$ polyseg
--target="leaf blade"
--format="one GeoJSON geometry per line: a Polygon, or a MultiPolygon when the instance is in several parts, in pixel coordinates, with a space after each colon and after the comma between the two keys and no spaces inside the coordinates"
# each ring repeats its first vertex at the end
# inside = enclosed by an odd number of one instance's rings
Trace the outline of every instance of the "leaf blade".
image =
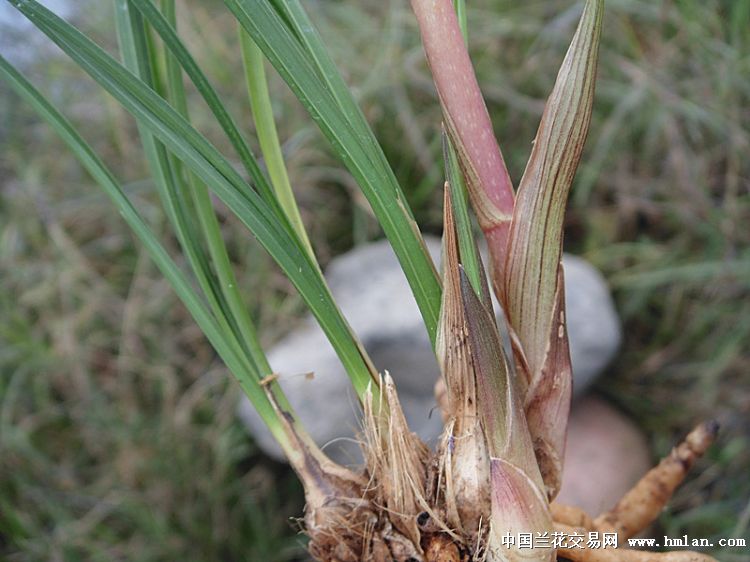
{"type": "Polygon", "coordinates": [[[276,197],[281,207],[294,229],[314,260],[314,253],[303,224],[286,169],[274,120],[264,66],[265,62],[262,53],[249,36],[240,28],[239,33],[242,56],[251,108],[261,149],[276,197]]]}
{"type": "Polygon", "coordinates": [[[297,289],[320,324],[343,363],[359,395],[363,396],[370,382],[377,379],[374,367],[336,305],[319,270],[279,216],[241,177],[221,154],[162,99],[72,26],[59,18],[34,0],[11,0],[12,4],[58,45],[132,114],[145,125],[213,191],[237,216],[254,235],[279,265],[297,289]]]}
{"type": "Polygon", "coordinates": [[[422,315],[432,344],[435,340],[439,314],[441,286],[436,270],[396,178],[363,115],[331,61],[299,3],[293,0],[277,0],[273,2],[283,13],[283,18],[269,0],[225,0],[226,5],[307,109],[361,188],[394,250],[410,285],[422,315]]]}
{"type": "Polygon", "coordinates": [[[257,383],[257,374],[252,372],[252,366],[242,360],[237,349],[227,343],[228,339],[202,299],[192,287],[189,280],[172,259],[127,197],[112,173],[64,116],[35,89],[4,57],[0,56],[0,74],[22,98],[28,102],[52,128],[68,146],[71,151],[115,204],[120,213],[187,308],[206,336],[239,381],[243,389],[251,400],[274,435],[283,439],[273,409],[257,383]]]}

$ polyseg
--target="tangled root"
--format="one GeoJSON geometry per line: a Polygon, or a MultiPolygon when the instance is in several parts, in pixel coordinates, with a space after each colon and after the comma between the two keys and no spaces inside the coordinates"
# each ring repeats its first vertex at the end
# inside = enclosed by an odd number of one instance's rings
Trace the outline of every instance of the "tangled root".
{"type": "MultiPolygon", "coordinates": [[[[290,460],[304,484],[306,497],[305,530],[310,539],[308,552],[319,562],[472,562],[556,559],[572,562],[715,562],[712,557],[693,552],[654,553],[624,548],[588,548],[582,545],[560,547],[545,554],[517,552],[510,556],[494,551],[487,537],[498,531],[488,529],[489,513],[479,517],[478,530],[449,524],[451,474],[446,468],[446,459],[450,460],[451,440],[447,439],[434,453],[408,428],[392,381],[387,374],[381,380],[379,396],[368,394],[365,401],[365,424],[362,442],[366,462],[363,473],[355,473],[330,461],[301,430],[268,392],[272,405],[278,410],[294,452],[290,460]]],[[[621,540],[634,536],[654,521],[694,463],[710,446],[719,430],[717,422],[708,422],[698,426],[654,468],[647,473],[613,508],[594,519],[578,508],[552,503],[547,514],[557,532],[587,536],[587,532],[616,533],[621,540]]],[[[462,492],[452,497],[455,502],[468,501],[462,492]]],[[[449,437],[453,435],[450,422],[446,427],[449,437]]]]}
{"type": "Polygon", "coordinates": [[[366,502],[352,509],[343,504],[332,506],[324,512],[326,523],[312,529],[308,527],[307,531],[310,537],[309,550],[312,557],[323,562],[358,562],[365,561],[380,562],[393,561],[404,562],[421,560],[417,545],[393,527],[388,518],[372,504],[366,502]]]}

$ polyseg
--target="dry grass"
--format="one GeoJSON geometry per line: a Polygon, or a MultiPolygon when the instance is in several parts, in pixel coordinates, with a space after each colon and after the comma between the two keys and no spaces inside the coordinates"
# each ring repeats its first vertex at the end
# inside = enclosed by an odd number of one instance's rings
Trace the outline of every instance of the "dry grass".
{"type": "MultiPolygon", "coordinates": [[[[256,454],[233,415],[238,393],[190,320],[106,201],[45,128],[0,85],[0,284],[0,556],[11,561],[64,560],[282,560],[297,557],[302,548],[287,517],[301,513],[300,489],[290,474],[256,454]]],[[[591,133],[568,213],[566,246],[597,264],[611,280],[627,333],[623,353],[597,388],[636,418],[649,434],[655,456],[664,455],[683,432],[703,418],[718,417],[724,426],[718,442],[660,519],[665,534],[714,537],[749,536],[750,402],[750,199],[750,42],[748,2],[728,0],[610,0],[606,17],[599,84],[591,133]]],[[[425,229],[440,232],[441,209],[438,108],[410,14],[396,2],[325,3],[315,15],[377,131],[425,229]]],[[[480,78],[513,178],[519,179],[542,107],[577,13],[567,0],[524,2],[482,0],[470,12],[470,38],[480,78]]],[[[348,176],[342,174],[288,92],[276,82],[280,129],[304,216],[322,260],[376,234],[374,224],[348,176]]],[[[32,69],[98,146],[156,225],[161,220],[132,142],[135,128],[112,103],[100,97],[64,61],[44,60],[32,69]]],[[[239,226],[227,218],[224,225],[245,292],[269,343],[289,328],[302,309],[291,288],[239,226]]],[[[235,80],[240,59],[224,20],[204,12],[193,12],[191,37],[207,47],[201,53],[237,115],[250,122],[235,80]]],[[[737,549],[714,552],[722,561],[747,560],[737,549]]]]}

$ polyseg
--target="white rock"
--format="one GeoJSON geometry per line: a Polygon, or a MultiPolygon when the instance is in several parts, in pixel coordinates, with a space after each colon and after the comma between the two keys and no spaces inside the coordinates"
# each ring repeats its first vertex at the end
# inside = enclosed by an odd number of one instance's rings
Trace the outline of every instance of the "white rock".
{"type": "MultiPolygon", "coordinates": [[[[379,241],[356,249],[333,260],[326,273],[332,291],[344,314],[368,351],[378,369],[389,371],[396,382],[410,427],[429,443],[433,443],[441,429],[440,415],[435,409],[433,389],[439,371],[418,308],[388,241],[379,241]]],[[[280,376],[280,383],[304,425],[313,437],[336,461],[357,463],[360,457],[354,438],[359,428],[358,405],[345,372],[326,338],[311,318],[282,340],[269,353],[270,364],[280,376]],[[315,375],[313,379],[303,376],[311,370],[315,375]]],[[[563,260],[566,279],[567,317],[577,395],[587,387],[612,358],[620,343],[619,323],[606,283],[599,272],[582,259],[566,255],[563,260]]],[[[243,399],[240,414],[262,449],[272,456],[281,459],[281,452],[248,402],[243,399]]],[[[440,252],[440,240],[428,237],[427,246],[437,262],[440,252]]]]}
{"type": "Polygon", "coordinates": [[[564,253],[563,266],[565,281],[565,294],[568,325],[568,331],[574,377],[574,395],[580,396],[609,363],[617,352],[622,338],[620,322],[611,296],[605,280],[599,271],[582,258],[564,253]]]}

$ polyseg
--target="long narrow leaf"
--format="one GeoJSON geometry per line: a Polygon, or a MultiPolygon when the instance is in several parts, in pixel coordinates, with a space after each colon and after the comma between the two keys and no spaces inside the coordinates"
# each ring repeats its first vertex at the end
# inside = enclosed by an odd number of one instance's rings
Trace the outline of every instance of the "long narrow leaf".
{"type": "MultiPolygon", "coordinates": [[[[255,365],[258,372],[263,376],[271,374],[271,368],[259,340],[257,332],[241,296],[240,288],[230,262],[217,217],[212,204],[208,188],[189,170],[183,170],[182,162],[172,157],[172,165],[187,185],[212,263],[220,289],[220,296],[226,304],[226,313],[236,334],[237,339],[255,365]]],[[[166,87],[169,99],[180,114],[189,120],[187,98],[182,78],[182,70],[175,55],[167,50],[164,58],[166,65],[166,87]]],[[[164,19],[172,26],[176,25],[176,17],[174,0],[164,0],[163,7],[165,14],[164,19]]],[[[269,384],[274,393],[277,393],[281,402],[288,406],[287,402],[281,397],[280,388],[274,380],[269,384]]]]}
{"type": "MultiPolygon", "coordinates": [[[[173,159],[162,143],[146,128],[138,124],[139,134],[148,165],[167,215],[174,228],[178,241],[217,320],[227,331],[231,330],[229,309],[218,283],[212,272],[210,259],[191,225],[196,221],[193,211],[187,201],[187,195],[181,184],[181,179],[175,168],[177,161],[173,159]]],[[[115,0],[115,20],[119,46],[124,64],[146,84],[156,89],[157,74],[153,64],[153,52],[149,52],[149,46],[144,26],[139,14],[132,9],[129,0],[115,0]]]]}
{"type": "Polygon", "coordinates": [[[374,368],[334,302],[318,268],[310,259],[307,253],[274,212],[239,175],[220,153],[161,98],[73,27],[33,0],[12,0],[13,5],[34,23],[123,105],[138,120],[146,126],[205,183],[243,222],[278,263],[315,315],[342,361],[359,395],[363,396],[370,382],[376,380],[374,368]]]}
{"type": "MultiPolygon", "coordinates": [[[[458,162],[456,154],[451,142],[444,132],[443,137],[443,157],[445,162],[447,182],[451,197],[446,199],[446,208],[449,204],[452,208],[452,213],[444,212],[446,217],[450,216],[455,222],[456,233],[461,257],[460,262],[478,295],[481,291],[481,286],[485,279],[485,273],[480,263],[479,253],[474,239],[468,207],[466,187],[458,162]]],[[[448,220],[444,220],[444,229],[449,229],[448,220]]]]}
{"type": "Polygon", "coordinates": [[[342,114],[356,134],[361,136],[362,140],[372,145],[370,152],[372,165],[379,168],[386,175],[390,172],[390,168],[379,147],[361,109],[356,102],[316,28],[311,21],[300,0],[267,0],[271,3],[298,42],[302,52],[306,57],[327,91],[331,94],[342,114]]]}
{"type": "Polygon", "coordinates": [[[252,366],[242,356],[238,348],[233,345],[202,299],[194,290],[190,281],[175,263],[153,233],[125,194],[114,176],[70,123],[14,68],[0,55],[0,74],[22,98],[28,102],[55,131],[68,146],[71,151],[111,199],[124,219],[138,238],[218,353],[238,380],[241,386],[284,449],[288,446],[286,437],[277,421],[277,416],[257,380],[257,373],[253,372],[252,366]]]}
{"type": "Polygon", "coordinates": [[[230,141],[240,159],[252,182],[269,205],[275,205],[276,199],[272,189],[257,163],[246,141],[217,93],[206,76],[179,37],[173,25],[160,13],[151,0],[131,0],[160,37],[192,82],[230,141]]]}
{"type": "Polygon", "coordinates": [[[90,147],[64,117],[33,88],[4,58],[0,56],[0,77],[5,78],[17,92],[33,106],[69,146],[71,150],[113,201],[125,220],[143,244],[147,251],[174,289],[201,329],[234,375],[279,444],[304,485],[308,514],[308,525],[315,520],[315,510],[324,510],[331,502],[347,492],[357,499],[363,484],[358,476],[331,462],[317,446],[302,426],[280,391],[274,392],[258,382],[258,373],[233,344],[231,335],[223,332],[187,279],[142,219],[113,176],[90,147]]]}
{"type": "Polygon", "coordinates": [[[226,5],[308,110],[362,189],[385,233],[392,245],[417,301],[431,340],[434,345],[440,306],[440,285],[437,273],[402,192],[382,151],[349,91],[341,87],[343,83],[338,73],[330,64],[312,26],[292,30],[287,26],[298,25],[304,13],[297,2],[276,1],[286,16],[281,15],[268,0],[225,0],[226,5]],[[306,51],[300,41],[302,36],[305,45],[312,48],[306,51]]]}
{"type": "MultiPolygon", "coordinates": [[[[259,380],[270,373],[270,367],[258,341],[256,332],[239,294],[239,288],[232,272],[207,189],[191,174],[183,175],[182,165],[147,128],[139,124],[139,132],[151,171],[165,206],[170,211],[180,243],[218,322],[226,327],[227,332],[231,332],[238,345],[246,351],[259,380]],[[208,250],[207,254],[194,224],[202,228],[208,250]]],[[[166,58],[167,68],[166,77],[162,77],[157,62],[160,58],[143,19],[130,0],[116,0],[115,19],[119,42],[125,65],[145,83],[155,90],[169,90],[176,99],[177,110],[187,118],[187,109],[181,75],[171,55],[166,58]]],[[[273,387],[274,392],[280,391],[276,383],[273,387]]]]}
{"type": "MultiPolygon", "coordinates": [[[[257,333],[241,297],[240,290],[230,263],[207,187],[189,170],[183,170],[182,162],[170,153],[164,159],[173,173],[160,179],[168,196],[177,201],[178,206],[170,205],[179,213],[178,217],[182,241],[190,262],[220,321],[226,321],[235,332],[238,340],[262,377],[270,373],[271,369],[259,342],[257,333]],[[192,225],[200,224],[208,251],[208,257],[196,239],[196,232],[192,225]],[[179,204],[180,199],[184,199],[189,192],[193,204],[179,204]],[[207,262],[210,258],[212,267],[207,262]]],[[[178,37],[175,29],[176,17],[174,0],[163,1],[164,16],[150,0],[118,0],[115,15],[122,42],[134,34],[149,38],[141,14],[161,37],[167,50],[164,59],[166,63],[165,76],[166,87],[162,89],[180,115],[189,120],[187,102],[182,76],[183,67],[239,154],[242,163],[262,194],[274,206],[276,202],[248,146],[213,88],[178,37]]],[[[154,61],[160,60],[152,41],[148,41],[149,57],[140,57],[147,65],[151,60],[151,69],[142,69],[139,77],[148,84],[157,78],[154,61]]],[[[125,53],[134,52],[136,47],[131,38],[125,45],[125,53]]],[[[270,386],[276,394],[279,390],[278,383],[273,382],[270,386]]],[[[153,142],[149,137],[146,147],[148,152],[153,142]]],[[[154,170],[159,181],[161,166],[154,170]]],[[[286,403],[279,394],[279,401],[286,403]]],[[[141,136],[150,135],[142,131],[141,136]]],[[[166,151],[160,147],[160,154],[166,151]]]]}
{"type": "Polygon", "coordinates": [[[314,253],[303,224],[286,169],[274,120],[265,71],[265,61],[262,53],[249,36],[240,28],[239,33],[242,56],[250,102],[259,142],[276,196],[282,209],[314,260],[314,253]]]}

